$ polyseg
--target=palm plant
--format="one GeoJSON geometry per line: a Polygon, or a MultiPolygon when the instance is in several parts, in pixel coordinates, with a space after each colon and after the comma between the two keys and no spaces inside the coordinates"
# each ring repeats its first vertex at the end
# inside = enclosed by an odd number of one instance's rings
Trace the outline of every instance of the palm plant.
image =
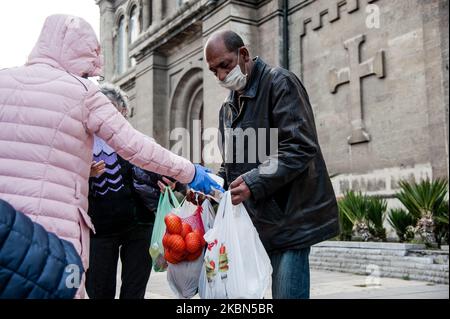
{"type": "Polygon", "coordinates": [[[448,226],[449,224],[449,214],[448,205],[448,201],[445,201],[441,207],[441,208],[442,209],[438,210],[438,214],[435,218],[435,219],[444,224],[448,226]]]}
{"type": "Polygon", "coordinates": [[[439,215],[445,205],[448,186],[448,181],[441,179],[431,181],[428,179],[416,184],[411,184],[405,181],[399,183],[401,191],[396,196],[413,216],[417,217],[416,231],[422,238],[426,244],[432,244],[439,241],[441,239],[435,233],[437,230],[434,217],[439,215]]]}
{"type": "Polygon", "coordinates": [[[395,231],[399,238],[400,242],[405,242],[414,239],[414,231],[413,227],[417,224],[417,218],[409,213],[405,210],[401,208],[390,209],[388,217],[388,221],[395,231]]]}
{"type": "Polygon", "coordinates": [[[383,241],[387,240],[386,239],[386,230],[383,225],[385,217],[385,213],[387,209],[387,204],[386,200],[381,198],[375,197],[366,197],[367,219],[369,221],[368,226],[369,226],[369,230],[375,239],[383,241]]]}
{"type": "Polygon", "coordinates": [[[386,240],[386,231],[383,225],[387,203],[384,199],[364,195],[360,192],[348,191],[342,199],[338,202],[341,220],[342,229],[352,227],[350,233],[354,233],[358,237],[365,241],[374,240],[386,240]]]}
{"type": "Polygon", "coordinates": [[[448,245],[449,233],[449,210],[448,201],[446,200],[447,201],[443,201],[439,208],[437,210],[434,217],[435,227],[435,232],[436,240],[439,246],[440,245],[446,242],[448,245]]]}
{"type": "Polygon", "coordinates": [[[367,207],[367,202],[364,197],[360,192],[356,193],[353,191],[348,191],[342,199],[338,203],[340,212],[351,222],[353,226],[352,230],[357,236],[361,238],[365,241],[367,241],[373,238],[372,234],[370,233],[366,217],[367,207]]]}
{"type": "MultiPolygon", "coordinates": [[[[339,240],[346,241],[347,241],[351,240],[353,224],[352,223],[345,214],[344,214],[342,209],[339,209],[339,215],[340,229],[339,240]]],[[[338,205],[340,205],[339,203],[338,201],[338,205]]]]}

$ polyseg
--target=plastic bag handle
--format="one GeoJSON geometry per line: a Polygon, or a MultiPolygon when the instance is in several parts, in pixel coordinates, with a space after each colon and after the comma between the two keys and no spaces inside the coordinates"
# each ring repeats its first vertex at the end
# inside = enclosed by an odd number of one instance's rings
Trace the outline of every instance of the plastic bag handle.
{"type": "MultiPolygon", "coordinates": [[[[182,205],[179,202],[170,186],[166,186],[165,189],[164,195],[166,196],[170,196],[170,200],[174,208],[178,208],[182,205]]],[[[183,200],[184,202],[184,199],[183,200]]]]}
{"type": "Polygon", "coordinates": [[[223,196],[219,205],[218,211],[216,215],[214,224],[216,225],[216,223],[219,224],[224,220],[227,209],[229,209],[228,206],[232,205],[231,202],[231,198],[230,191],[226,191],[223,196]]]}
{"type": "Polygon", "coordinates": [[[186,200],[187,195],[186,197],[185,195],[179,204],[179,207],[182,207],[186,200]]]}

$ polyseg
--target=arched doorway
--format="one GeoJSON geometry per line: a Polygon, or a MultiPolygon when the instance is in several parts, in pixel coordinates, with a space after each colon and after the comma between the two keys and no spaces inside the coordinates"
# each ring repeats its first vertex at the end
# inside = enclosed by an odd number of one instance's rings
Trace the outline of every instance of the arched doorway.
{"type": "Polygon", "coordinates": [[[202,136],[203,128],[203,72],[201,68],[192,68],[183,75],[177,85],[171,101],[170,118],[171,133],[170,138],[170,142],[173,149],[178,154],[188,158],[192,161],[198,163],[203,163],[201,154],[203,146],[202,136]],[[181,135],[184,130],[184,136],[181,135]]]}

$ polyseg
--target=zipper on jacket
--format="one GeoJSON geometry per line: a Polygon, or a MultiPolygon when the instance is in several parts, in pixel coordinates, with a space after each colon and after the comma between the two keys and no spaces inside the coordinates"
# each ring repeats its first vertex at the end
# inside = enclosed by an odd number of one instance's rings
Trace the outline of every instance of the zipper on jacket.
{"type": "MultiPolygon", "coordinates": [[[[244,107],[245,100],[242,100],[241,102],[241,97],[239,97],[238,100],[238,104],[240,104],[239,110],[237,115],[235,119],[232,122],[232,128],[235,123],[240,117],[242,113],[242,111],[244,107]]],[[[234,104],[233,107],[234,109],[234,104]]]]}

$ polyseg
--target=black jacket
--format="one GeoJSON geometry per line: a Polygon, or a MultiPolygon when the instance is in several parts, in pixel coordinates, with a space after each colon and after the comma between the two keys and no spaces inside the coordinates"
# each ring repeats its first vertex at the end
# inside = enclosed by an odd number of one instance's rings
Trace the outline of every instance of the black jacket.
{"type": "Polygon", "coordinates": [[[319,242],[336,236],[339,232],[338,211],[336,199],[318,141],[313,113],[306,90],[300,81],[293,73],[281,68],[271,68],[259,58],[255,58],[255,64],[244,92],[238,99],[236,92],[232,92],[221,108],[219,121],[221,149],[224,160],[219,175],[224,178],[228,185],[241,175],[251,191],[252,197],[244,202],[265,247],[268,252],[276,252],[307,247],[319,242]],[[279,138],[274,140],[278,150],[264,158],[252,159],[253,151],[248,151],[254,148],[257,154],[263,151],[261,146],[265,145],[267,154],[270,149],[270,128],[277,128],[279,138]],[[249,127],[255,130],[258,143],[247,139],[244,134],[249,127]],[[234,136],[225,134],[230,129],[242,128],[233,132],[234,136]],[[238,156],[244,156],[244,162],[237,163],[238,156]],[[260,132],[257,128],[264,128],[266,132],[260,132]],[[240,140],[242,146],[235,147],[240,140]]]}
{"type": "MultiPolygon", "coordinates": [[[[158,185],[158,181],[162,181],[163,176],[159,174],[141,169],[141,168],[134,166],[133,169],[133,185],[136,192],[139,196],[145,206],[149,211],[153,212],[153,215],[156,215],[158,205],[161,192],[158,185]]],[[[176,182],[174,190],[184,194],[186,193],[186,185],[176,182]]],[[[173,178],[167,177],[166,178],[172,181],[176,181],[173,178]]]]}
{"type": "Polygon", "coordinates": [[[97,177],[91,177],[89,180],[89,208],[88,212],[91,218],[96,231],[95,237],[99,237],[116,235],[129,230],[139,224],[153,224],[155,218],[155,214],[147,208],[139,193],[136,191],[134,183],[133,165],[116,154],[115,162],[106,163],[106,172],[97,177]]]}

